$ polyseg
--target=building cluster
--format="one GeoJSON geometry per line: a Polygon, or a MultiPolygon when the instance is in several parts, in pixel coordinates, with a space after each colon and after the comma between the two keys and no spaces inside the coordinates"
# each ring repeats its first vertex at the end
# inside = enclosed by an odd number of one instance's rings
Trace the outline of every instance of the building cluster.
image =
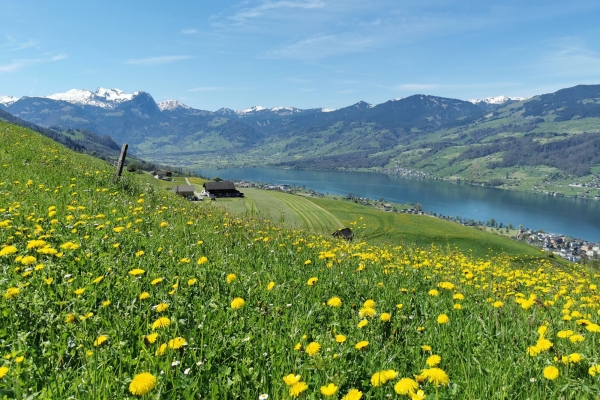
{"type": "Polygon", "coordinates": [[[516,239],[525,241],[532,245],[542,248],[545,251],[549,252],[573,262],[577,262],[582,259],[597,259],[600,255],[600,245],[583,240],[570,238],[565,236],[550,234],[542,232],[536,232],[529,230],[520,230],[516,239]]]}

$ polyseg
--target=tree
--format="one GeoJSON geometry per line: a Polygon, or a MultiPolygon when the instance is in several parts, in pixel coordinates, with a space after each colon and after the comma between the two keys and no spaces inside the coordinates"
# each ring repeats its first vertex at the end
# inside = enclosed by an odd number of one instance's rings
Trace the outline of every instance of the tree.
{"type": "Polygon", "coordinates": [[[416,203],[415,208],[415,210],[420,211],[422,211],[422,207],[421,203],[416,203]]]}
{"type": "Polygon", "coordinates": [[[212,180],[215,182],[219,182],[223,180],[221,178],[217,176],[218,177],[216,177],[212,180]]]}

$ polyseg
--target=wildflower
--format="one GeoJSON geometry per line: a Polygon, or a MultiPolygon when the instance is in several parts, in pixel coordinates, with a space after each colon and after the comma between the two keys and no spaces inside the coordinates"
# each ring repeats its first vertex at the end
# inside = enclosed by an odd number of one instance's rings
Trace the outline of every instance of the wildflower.
{"type": "Polygon", "coordinates": [[[160,223],[160,227],[162,228],[166,228],[168,225],[168,223],[164,221],[160,223]]]}
{"type": "Polygon", "coordinates": [[[144,255],[146,253],[142,250],[141,250],[135,253],[136,258],[137,257],[140,257],[144,255]]]}
{"type": "Polygon", "coordinates": [[[368,317],[372,317],[376,315],[377,314],[375,309],[368,307],[364,307],[359,310],[359,315],[361,318],[368,317]]]}
{"type": "Polygon", "coordinates": [[[307,284],[307,285],[312,286],[318,281],[318,278],[316,277],[312,277],[308,279],[307,284]]]}
{"type": "Polygon", "coordinates": [[[585,339],[582,335],[576,334],[571,336],[570,335],[569,340],[573,343],[579,343],[584,341],[585,339]]]}
{"type": "Polygon", "coordinates": [[[290,387],[289,392],[291,397],[298,397],[300,394],[308,389],[308,385],[304,382],[299,382],[290,387]]]}
{"type": "Polygon", "coordinates": [[[540,354],[542,350],[539,347],[535,346],[529,346],[527,349],[527,353],[531,356],[533,357],[538,355],[540,354]]]}
{"type": "Polygon", "coordinates": [[[185,339],[181,337],[177,337],[168,341],[168,348],[175,349],[179,349],[187,345],[187,343],[185,339]]]}
{"type": "Polygon", "coordinates": [[[151,285],[156,285],[160,283],[165,279],[162,278],[157,278],[151,281],[151,285]]]}
{"type": "Polygon", "coordinates": [[[191,280],[190,278],[187,282],[188,286],[191,286],[197,283],[197,279],[193,278],[191,280]]]}
{"type": "Polygon", "coordinates": [[[302,345],[299,341],[294,347],[295,352],[296,351],[300,351],[302,349],[302,345]]]}
{"type": "Polygon", "coordinates": [[[157,379],[153,375],[148,372],[143,372],[136,375],[131,382],[129,386],[129,390],[132,394],[137,396],[141,396],[151,391],[156,385],[157,379]]]}
{"type": "Polygon", "coordinates": [[[4,297],[8,299],[16,297],[18,294],[19,296],[20,290],[17,288],[13,287],[9,287],[6,291],[4,295],[4,297]]]}
{"type": "Polygon", "coordinates": [[[96,278],[92,281],[95,284],[100,283],[104,278],[104,276],[100,276],[96,278]]]}
{"type": "Polygon", "coordinates": [[[546,351],[550,349],[553,345],[553,343],[547,339],[546,339],[542,337],[537,342],[535,346],[539,348],[541,352],[542,351],[546,351]]]}
{"type": "Polygon", "coordinates": [[[2,367],[0,367],[0,379],[7,375],[8,371],[9,373],[9,368],[4,366],[2,367]]]}
{"type": "Polygon", "coordinates": [[[158,333],[151,333],[153,334],[143,336],[143,339],[146,344],[151,344],[155,343],[158,337],[158,333]]]}
{"type": "Polygon", "coordinates": [[[493,307],[496,308],[500,308],[504,306],[504,303],[501,301],[497,301],[493,303],[493,307]]]}
{"type": "Polygon", "coordinates": [[[93,344],[96,348],[97,347],[108,341],[108,336],[104,335],[99,335],[96,340],[95,340],[93,344]]]}
{"type": "Polygon", "coordinates": [[[268,394],[261,394],[260,396],[259,394],[258,400],[266,400],[270,397],[269,396],[268,394]]]}
{"type": "Polygon", "coordinates": [[[270,291],[274,288],[275,284],[275,282],[271,281],[267,286],[267,290],[270,291]]]}
{"type": "Polygon", "coordinates": [[[381,321],[385,322],[389,322],[391,318],[391,315],[388,313],[382,313],[380,317],[381,321]]]}
{"type": "Polygon", "coordinates": [[[446,324],[450,321],[449,317],[445,314],[440,314],[437,318],[437,322],[440,324],[446,324]]]}
{"type": "Polygon", "coordinates": [[[339,387],[332,383],[328,384],[330,385],[325,386],[321,386],[320,390],[321,394],[327,397],[330,396],[332,396],[337,392],[338,388],[339,387]]]}
{"type": "Polygon", "coordinates": [[[237,276],[235,274],[231,273],[232,274],[228,274],[226,278],[226,281],[229,283],[233,282],[237,280],[237,276]]]}
{"type": "Polygon", "coordinates": [[[164,328],[169,326],[171,322],[169,318],[163,317],[159,317],[152,325],[152,329],[155,330],[160,328],[164,328]]]}
{"type": "Polygon", "coordinates": [[[204,264],[208,262],[208,258],[204,256],[203,256],[198,259],[197,264],[200,265],[204,264]]]}
{"type": "Polygon", "coordinates": [[[137,268],[130,271],[129,270],[129,274],[133,276],[138,276],[143,274],[146,272],[142,269],[137,268]]]}
{"type": "Polygon", "coordinates": [[[111,303],[111,301],[110,300],[106,300],[102,302],[102,306],[104,307],[108,307],[111,303]]]}
{"type": "Polygon", "coordinates": [[[340,298],[336,296],[337,297],[332,297],[332,298],[328,300],[327,304],[331,307],[336,307],[334,308],[341,307],[342,303],[341,299],[340,298]]]}
{"type": "Polygon", "coordinates": [[[19,356],[15,358],[15,363],[22,363],[24,360],[24,356],[19,356]]]}
{"type": "Polygon", "coordinates": [[[346,336],[339,334],[335,336],[335,341],[338,343],[343,343],[347,340],[346,336]]]}
{"type": "Polygon", "coordinates": [[[18,249],[14,246],[7,246],[0,250],[0,256],[4,256],[13,254],[17,253],[18,249]]]}
{"type": "Polygon", "coordinates": [[[320,351],[321,347],[319,343],[315,342],[312,342],[308,344],[305,351],[310,356],[312,356],[316,354],[320,351]]]}
{"type": "Polygon", "coordinates": [[[340,400],[359,400],[363,397],[362,396],[363,393],[357,389],[352,389],[340,400]]]}
{"type": "Polygon", "coordinates": [[[367,325],[368,323],[369,322],[365,319],[364,319],[360,321],[357,326],[360,328],[361,328],[367,325]]]}
{"type": "Polygon", "coordinates": [[[307,260],[303,263],[306,265],[310,264],[311,262],[311,260],[307,260]]]}
{"type": "Polygon", "coordinates": [[[447,385],[449,382],[449,378],[445,371],[436,367],[426,369],[422,371],[422,375],[426,377],[429,382],[437,386],[442,385],[447,385]]]}
{"type": "Polygon", "coordinates": [[[45,246],[46,244],[47,243],[43,240],[32,240],[30,241],[29,241],[26,247],[28,249],[40,248],[45,246]]]}
{"type": "Polygon", "coordinates": [[[373,300],[369,299],[363,303],[363,307],[366,308],[374,308],[376,304],[373,300]]]}
{"type": "Polygon", "coordinates": [[[245,304],[245,300],[239,297],[234,298],[231,303],[231,308],[236,309],[238,309],[244,306],[245,304]]]}
{"type": "Polygon", "coordinates": [[[464,295],[460,293],[458,293],[454,295],[453,298],[455,300],[461,301],[464,300],[464,295]]]}
{"type": "Polygon", "coordinates": [[[83,288],[79,288],[74,291],[75,294],[79,296],[80,295],[82,295],[85,291],[87,289],[83,288]]]}
{"type": "Polygon", "coordinates": [[[162,312],[167,310],[169,306],[169,305],[165,303],[161,303],[157,305],[155,309],[158,312],[162,312]]]}
{"type": "Polygon", "coordinates": [[[22,258],[20,262],[24,265],[28,265],[33,264],[37,262],[36,258],[32,256],[26,256],[22,258]]]}
{"type": "Polygon", "coordinates": [[[355,347],[357,350],[361,350],[365,348],[369,345],[369,342],[367,341],[359,341],[355,346],[355,347]]]}
{"type": "Polygon", "coordinates": [[[588,370],[589,375],[593,376],[600,375],[600,365],[592,365],[588,370]]]}
{"type": "Polygon", "coordinates": [[[74,243],[69,241],[61,245],[60,248],[66,250],[75,250],[79,248],[80,246],[74,243]]]}
{"type": "Polygon", "coordinates": [[[53,282],[53,278],[51,277],[47,278],[44,278],[44,282],[48,285],[49,285],[53,282]]]}
{"type": "Polygon", "coordinates": [[[568,356],[568,362],[573,363],[578,363],[584,358],[578,353],[573,353],[568,356]]]}
{"type": "Polygon", "coordinates": [[[67,323],[71,323],[75,322],[77,318],[75,314],[68,314],[65,318],[65,322],[67,323]]]}
{"type": "Polygon", "coordinates": [[[418,389],[419,385],[416,381],[410,378],[402,378],[394,385],[394,389],[397,394],[402,395],[406,395],[413,392],[418,389]]]}
{"type": "Polygon", "coordinates": [[[548,367],[544,368],[543,373],[544,378],[549,379],[547,380],[552,380],[556,379],[559,375],[559,369],[554,366],[546,366],[548,367]]]}
{"type": "Polygon", "coordinates": [[[435,289],[433,289],[429,291],[428,294],[433,297],[439,296],[439,292],[435,289]]]}
{"type": "Polygon", "coordinates": [[[432,355],[427,358],[426,363],[429,367],[433,367],[438,365],[441,361],[441,357],[438,355],[432,355]]]}
{"type": "Polygon", "coordinates": [[[283,378],[283,379],[286,385],[291,386],[295,385],[297,383],[301,380],[301,376],[300,375],[296,375],[290,374],[284,377],[283,378]]]}
{"type": "Polygon", "coordinates": [[[148,292],[144,292],[140,294],[139,299],[142,300],[146,299],[150,297],[150,294],[148,292]]]}
{"type": "Polygon", "coordinates": [[[428,352],[432,351],[432,347],[428,345],[424,345],[420,347],[422,348],[421,349],[424,351],[428,351],[428,352]]]}
{"type": "Polygon", "coordinates": [[[163,343],[164,344],[161,344],[157,350],[156,349],[155,355],[163,355],[165,352],[167,348],[167,344],[163,343]]]}
{"type": "Polygon", "coordinates": [[[411,392],[408,393],[411,400],[423,400],[427,397],[426,396],[423,390],[419,390],[415,393],[411,392]]]}

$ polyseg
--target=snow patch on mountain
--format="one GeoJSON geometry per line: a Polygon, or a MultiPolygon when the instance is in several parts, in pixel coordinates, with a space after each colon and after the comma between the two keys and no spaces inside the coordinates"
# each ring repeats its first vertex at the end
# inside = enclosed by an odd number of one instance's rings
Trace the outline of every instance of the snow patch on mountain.
{"type": "Polygon", "coordinates": [[[327,113],[328,112],[333,112],[339,110],[336,108],[321,108],[321,112],[327,113]]]}
{"type": "Polygon", "coordinates": [[[189,110],[192,108],[178,101],[174,100],[167,100],[157,104],[157,105],[161,111],[171,111],[179,109],[189,110]]]}
{"type": "Polygon", "coordinates": [[[490,97],[482,99],[473,99],[467,100],[473,104],[484,103],[486,103],[492,105],[500,105],[505,103],[509,101],[521,101],[529,99],[525,97],[510,97],[502,95],[500,96],[490,97]]]}
{"type": "Polygon", "coordinates": [[[19,98],[12,96],[0,96],[0,104],[2,104],[6,106],[8,106],[15,102],[19,100],[19,98]]]}
{"type": "Polygon", "coordinates": [[[255,106],[250,108],[240,110],[236,110],[236,114],[245,114],[261,111],[268,109],[265,107],[259,106],[255,106]]]}
{"type": "Polygon", "coordinates": [[[73,89],[63,93],[57,93],[44,97],[51,99],[65,101],[74,104],[86,106],[87,105],[110,109],[114,108],[122,102],[131,100],[141,92],[136,92],[128,94],[119,89],[114,88],[110,89],[99,87],[95,92],[85,89],[73,89]]]}

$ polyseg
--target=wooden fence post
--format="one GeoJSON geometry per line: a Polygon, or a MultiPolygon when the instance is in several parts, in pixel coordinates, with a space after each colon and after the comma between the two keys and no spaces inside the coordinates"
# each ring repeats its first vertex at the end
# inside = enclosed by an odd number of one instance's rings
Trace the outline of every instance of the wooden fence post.
{"type": "Polygon", "coordinates": [[[128,144],[123,144],[119,158],[117,164],[117,169],[114,176],[113,181],[114,182],[116,182],[120,176],[121,176],[128,147],[128,144]]]}

